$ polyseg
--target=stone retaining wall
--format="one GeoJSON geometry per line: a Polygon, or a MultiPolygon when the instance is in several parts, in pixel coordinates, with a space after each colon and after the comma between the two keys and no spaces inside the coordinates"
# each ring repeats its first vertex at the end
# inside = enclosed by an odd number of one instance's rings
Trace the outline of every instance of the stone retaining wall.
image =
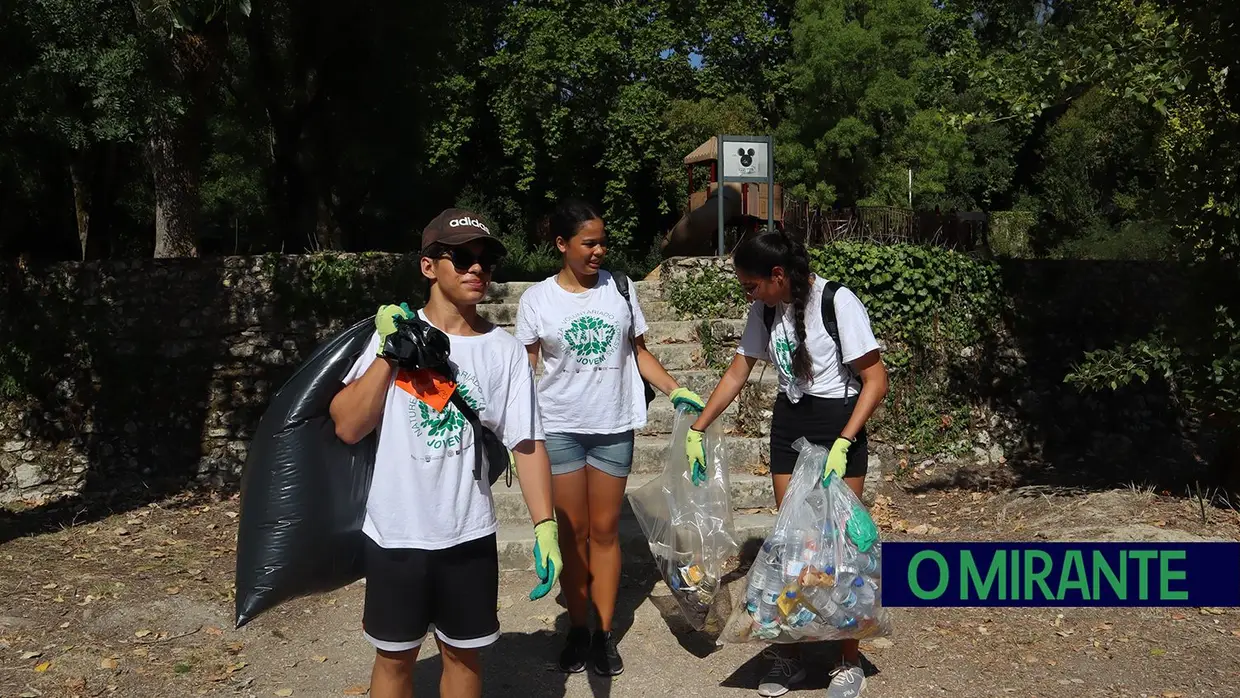
{"type": "MultiPolygon", "coordinates": [[[[233,483],[245,457],[248,440],[270,394],[315,346],[348,323],[372,313],[376,304],[400,299],[416,303],[422,290],[415,259],[401,255],[366,254],[323,257],[280,256],[66,263],[39,269],[0,268],[0,341],[0,502],[12,503],[85,490],[106,491],[111,482],[141,482],[158,478],[233,483]]],[[[952,377],[980,408],[975,455],[990,462],[1018,448],[1045,458],[1103,452],[1136,458],[1153,453],[1146,438],[1178,439],[1166,426],[1170,409],[1156,388],[1107,396],[1081,396],[1061,382],[1065,371],[1085,350],[1145,332],[1178,288],[1173,271],[1158,265],[1029,262],[1005,263],[1004,281],[1013,294],[1013,316],[997,320],[996,345],[976,348],[976,373],[952,377]]],[[[664,285],[694,267],[718,262],[670,260],[661,273],[664,285]]],[[[880,455],[899,459],[898,444],[887,444],[880,455]]]]}

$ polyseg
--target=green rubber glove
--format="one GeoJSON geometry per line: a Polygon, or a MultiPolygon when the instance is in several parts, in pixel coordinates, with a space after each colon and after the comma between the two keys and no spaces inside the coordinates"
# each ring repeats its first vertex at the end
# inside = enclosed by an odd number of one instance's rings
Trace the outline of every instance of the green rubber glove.
{"type": "Polygon", "coordinates": [[[541,581],[530,594],[530,600],[537,600],[548,594],[554,586],[558,579],[562,568],[562,561],[558,539],[558,523],[553,519],[547,519],[537,524],[534,529],[536,540],[533,553],[535,562],[536,573],[541,581]]]}
{"type": "Polygon", "coordinates": [[[407,304],[403,303],[399,306],[390,304],[381,306],[378,310],[375,317],[375,323],[379,338],[378,354],[382,355],[384,345],[388,336],[396,331],[395,319],[407,319],[412,317],[412,313],[408,308],[407,304]]]}
{"type": "Polygon", "coordinates": [[[822,483],[825,488],[829,479],[832,475],[842,479],[846,471],[848,451],[852,444],[851,440],[841,436],[835,441],[830,450],[825,465],[822,477],[822,483]]]}
{"type": "Polygon", "coordinates": [[[669,397],[675,409],[683,405],[699,413],[703,411],[705,407],[704,401],[695,393],[683,387],[679,387],[671,392],[669,397]]]}
{"type": "Polygon", "coordinates": [[[860,505],[854,505],[851,515],[845,527],[846,532],[851,541],[855,544],[860,552],[868,552],[879,539],[876,526],[872,518],[864,507],[860,505]]]}
{"type": "Polygon", "coordinates": [[[685,452],[689,465],[691,480],[694,486],[699,486],[706,482],[707,474],[703,441],[704,433],[691,428],[687,432],[685,444],[685,452]]]}

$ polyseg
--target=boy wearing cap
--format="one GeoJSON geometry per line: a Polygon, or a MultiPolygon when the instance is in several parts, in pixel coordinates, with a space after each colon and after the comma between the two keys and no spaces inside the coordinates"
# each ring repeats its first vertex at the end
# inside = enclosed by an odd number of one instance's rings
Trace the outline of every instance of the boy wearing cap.
{"type": "MultiPolygon", "coordinates": [[[[409,698],[413,689],[412,673],[420,646],[432,627],[443,661],[441,696],[481,696],[479,650],[499,638],[497,525],[488,480],[474,478],[474,449],[483,447],[466,420],[444,395],[427,390],[379,354],[387,336],[395,331],[395,318],[408,316],[398,305],[384,305],[376,315],[376,333],[369,350],[358,359],[330,407],[339,438],[353,444],[378,428],[376,462],[363,528],[367,537],[364,636],[377,648],[370,693],[373,698],[409,698]]],[[[538,411],[533,374],[524,348],[509,334],[481,318],[476,311],[504,249],[481,215],[449,208],[429,223],[422,234],[421,271],[431,285],[426,305],[418,311],[421,318],[450,336],[450,360],[457,370],[456,389],[482,421],[513,453],[524,497],[535,526],[535,567],[541,582],[529,596],[540,599],[554,586],[561,569],[557,525],[553,517],[550,468],[538,411]]]]}

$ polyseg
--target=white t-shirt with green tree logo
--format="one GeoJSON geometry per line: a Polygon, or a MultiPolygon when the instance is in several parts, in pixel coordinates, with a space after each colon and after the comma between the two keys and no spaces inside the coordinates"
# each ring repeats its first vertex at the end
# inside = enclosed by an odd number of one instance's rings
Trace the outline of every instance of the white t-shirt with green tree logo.
{"type": "Polygon", "coordinates": [[[635,337],[644,335],[648,328],[638,300],[635,286],[630,288],[634,316],[631,323],[628,303],[616,288],[611,273],[600,271],[596,285],[582,293],[572,293],[561,287],[554,276],[535,284],[521,296],[514,336],[523,346],[541,342],[544,372],[538,384],[539,404],[546,432],[602,434],[620,433],[641,428],[647,421],[647,412],[643,384],[635,362],[630,339],[631,327],[636,327],[635,337]]]}
{"type": "MultiPolygon", "coordinates": [[[[465,417],[450,402],[443,411],[436,410],[402,387],[406,377],[398,372],[389,386],[379,428],[375,467],[362,531],[383,548],[443,549],[490,535],[498,529],[489,482],[474,480],[474,447],[481,447],[465,417]]],[[[524,348],[508,333],[497,327],[484,335],[470,337],[450,335],[450,359],[457,369],[457,389],[485,426],[489,427],[510,450],[523,441],[543,439],[532,373],[524,348]]],[[[361,377],[377,357],[378,339],[377,333],[343,380],[347,384],[361,377]]]]}
{"type": "MultiPolygon", "coordinates": [[[[803,394],[832,399],[856,396],[861,388],[859,382],[842,369],[835,343],[827,332],[822,318],[821,305],[827,281],[817,276],[812,287],[804,315],[807,348],[812,359],[812,380],[808,384],[796,378],[793,370],[792,357],[797,345],[794,308],[791,304],[778,304],[771,332],[767,331],[764,315],[764,303],[755,300],[749,311],[745,328],[737,350],[739,354],[760,360],[773,361],[778,370],[779,388],[795,404],[803,394]]],[[[868,314],[861,302],[851,290],[841,286],[835,294],[835,306],[844,362],[849,363],[880,347],[872,331],[868,314]]]]}

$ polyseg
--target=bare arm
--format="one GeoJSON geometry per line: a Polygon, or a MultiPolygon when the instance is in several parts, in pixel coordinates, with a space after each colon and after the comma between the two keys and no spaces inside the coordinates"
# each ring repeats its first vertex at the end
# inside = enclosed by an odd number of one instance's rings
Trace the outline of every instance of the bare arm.
{"type": "Polygon", "coordinates": [[[643,335],[636,338],[634,342],[634,349],[640,375],[652,385],[666,395],[669,395],[680,386],[647,347],[643,335]]]}
{"type": "Polygon", "coordinates": [[[737,353],[715,389],[711,394],[704,409],[692,426],[696,431],[705,431],[739,395],[750,375],[757,359],[737,353]]]}
{"type": "Polygon", "coordinates": [[[329,410],[335,425],[336,435],[347,444],[354,444],[362,440],[376,428],[381,420],[387,393],[394,371],[392,363],[385,359],[379,358],[372,363],[360,378],[346,386],[333,398],[329,410]]]}
{"type": "Polygon", "coordinates": [[[552,501],[550,461],[543,441],[525,440],[518,444],[513,453],[523,496],[532,520],[535,524],[546,519],[554,518],[554,511],[552,501]]]}
{"type": "Polygon", "coordinates": [[[541,341],[535,341],[535,342],[526,346],[529,362],[532,370],[537,370],[541,346],[541,341]]]}
{"type": "Polygon", "coordinates": [[[850,418],[841,435],[851,440],[855,438],[882,401],[888,392],[888,375],[878,350],[873,350],[851,363],[860,373],[862,381],[862,389],[850,418]]]}

